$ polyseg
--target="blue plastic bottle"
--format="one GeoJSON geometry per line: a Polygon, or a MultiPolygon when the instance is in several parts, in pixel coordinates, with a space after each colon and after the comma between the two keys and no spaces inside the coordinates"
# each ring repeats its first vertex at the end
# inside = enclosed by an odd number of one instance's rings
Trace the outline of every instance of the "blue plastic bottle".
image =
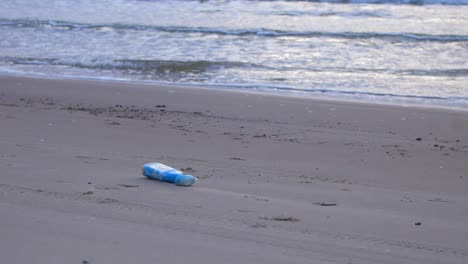
{"type": "Polygon", "coordinates": [[[180,171],[160,163],[149,163],[144,165],[142,171],[143,175],[149,178],[172,183],[183,186],[189,186],[195,183],[198,179],[192,175],[188,175],[184,174],[180,171]]]}

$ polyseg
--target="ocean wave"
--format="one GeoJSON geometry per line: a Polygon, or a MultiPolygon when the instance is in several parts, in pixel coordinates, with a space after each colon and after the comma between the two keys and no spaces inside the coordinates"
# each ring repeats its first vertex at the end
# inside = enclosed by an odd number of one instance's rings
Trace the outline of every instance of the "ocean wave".
{"type": "MultiPolygon", "coordinates": [[[[411,5],[468,5],[468,0],[282,0],[284,1],[276,0],[255,0],[258,2],[301,2],[324,3],[349,4],[393,4],[402,5],[406,4],[411,5]]],[[[161,0],[139,0],[137,1],[152,2],[156,2],[161,0]]],[[[185,1],[187,0],[180,0],[185,1]]]]}
{"type": "MultiPolygon", "coordinates": [[[[89,59],[85,60],[81,59],[36,58],[18,57],[0,57],[0,62],[5,64],[24,65],[37,65],[66,66],[78,68],[105,70],[131,71],[137,74],[154,73],[158,74],[181,73],[191,73],[195,74],[210,71],[237,68],[241,69],[274,71],[279,73],[284,72],[298,71],[313,72],[348,73],[375,74],[405,75],[410,76],[454,77],[468,77],[468,69],[461,68],[449,69],[404,69],[362,68],[336,67],[314,67],[316,68],[287,66],[277,67],[243,62],[227,61],[208,61],[204,60],[192,61],[156,60],[122,59],[115,60],[107,59],[89,59]]],[[[276,78],[277,81],[286,81],[286,79],[280,78],[276,78]]]]}
{"type": "Polygon", "coordinates": [[[244,68],[262,68],[263,66],[249,63],[237,62],[228,62],[206,61],[202,60],[196,61],[182,61],[160,60],[149,60],[127,59],[116,60],[106,59],[93,59],[89,60],[69,59],[45,58],[4,57],[0,57],[0,61],[7,64],[26,65],[40,65],[63,66],[67,66],[79,68],[85,68],[105,70],[136,71],[140,73],[148,73],[148,72],[165,74],[168,73],[201,73],[210,70],[233,68],[239,67],[244,68]]]}
{"type": "Polygon", "coordinates": [[[293,16],[291,17],[300,16],[329,17],[333,16],[346,17],[376,17],[380,18],[385,17],[390,17],[392,14],[382,11],[349,11],[348,12],[342,11],[343,12],[337,11],[282,11],[267,13],[265,14],[271,14],[281,16],[293,16]]]}
{"type": "Polygon", "coordinates": [[[412,76],[421,76],[444,77],[468,77],[468,69],[463,68],[441,69],[400,69],[398,70],[394,69],[372,68],[358,68],[336,67],[319,67],[315,68],[299,67],[284,67],[280,70],[289,71],[298,71],[321,72],[344,73],[362,73],[366,74],[368,73],[373,74],[377,73],[382,74],[403,75],[412,76]]]}
{"type": "MultiPolygon", "coordinates": [[[[411,5],[468,5],[468,0],[287,0],[287,2],[302,2],[323,3],[346,4],[380,4],[411,5]]],[[[267,2],[278,1],[276,0],[256,0],[263,2],[263,1],[267,2]]]]}
{"type": "Polygon", "coordinates": [[[383,39],[393,41],[414,41],[451,42],[468,42],[468,35],[433,35],[414,33],[388,33],[366,32],[322,32],[300,31],[287,31],[272,29],[261,28],[245,29],[232,29],[216,28],[194,27],[160,26],[125,24],[91,24],[62,21],[46,20],[16,19],[0,19],[0,27],[33,28],[52,28],[62,30],[78,30],[83,29],[100,30],[104,29],[125,30],[150,31],[157,31],[173,33],[194,33],[220,35],[255,36],[268,37],[291,37],[314,38],[321,38],[326,37],[330,38],[353,39],[383,39]]]}
{"type": "MultiPolygon", "coordinates": [[[[202,86],[223,89],[246,90],[251,90],[270,93],[277,93],[287,95],[299,94],[301,96],[323,96],[330,98],[340,98],[338,99],[348,98],[352,100],[361,100],[365,101],[374,100],[378,100],[373,102],[410,103],[436,105],[442,106],[457,107],[460,109],[468,109],[468,96],[433,96],[387,93],[342,90],[336,89],[310,88],[301,88],[289,86],[282,86],[263,83],[254,83],[250,84],[246,83],[241,84],[223,83],[213,83],[205,82],[202,86]]],[[[159,80],[139,80],[124,78],[105,76],[74,75],[52,74],[45,74],[38,72],[26,72],[19,70],[13,70],[3,71],[0,67],[0,75],[5,74],[10,75],[49,79],[69,79],[92,80],[100,80],[121,82],[128,83],[156,84],[184,86],[191,87],[200,87],[200,83],[188,82],[179,82],[159,80]]]]}
{"type": "Polygon", "coordinates": [[[397,71],[400,73],[404,75],[423,76],[431,76],[438,77],[436,76],[456,77],[467,77],[468,75],[468,69],[427,69],[429,70],[421,69],[414,69],[410,70],[405,70],[397,71]]]}
{"type": "Polygon", "coordinates": [[[220,88],[242,89],[251,90],[253,89],[261,91],[267,91],[291,93],[295,93],[317,95],[335,96],[343,98],[343,96],[358,99],[366,99],[373,98],[393,100],[429,100],[433,101],[436,100],[447,103],[448,102],[456,102],[464,104],[468,103],[468,96],[446,96],[448,97],[440,96],[419,95],[386,93],[350,90],[346,90],[306,87],[308,88],[303,88],[291,86],[274,85],[257,83],[258,84],[232,84],[224,83],[222,84],[206,84],[209,86],[214,86],[220,88]]]}
{"type": "Polygon", "coordinates": [[[441,100],[445,100],[450,98],[438,96],[409,95],[402,94],[384,93],[373,92],[355,91],[350,91],[334,89],[324,89],[316,88],[306,89],[290,87],[276,87],[273,89],[280,90],[289,91],[304,92],[311,93],[332,94],[339,95],[362,96],[385,97],[389,98],[412,99],[418,99],[441,100]]]}
{"type": "MultiPolygon", "coordinates": [[[[0,57],[0,73],[5,70],[2,65],[6,64],[9,73],[20,74],[31,74],[35,76],[65,78],[76,78],[123,81],[172,84],[181,85],[209,86],[228,89],[241,89],[290,94],[317,95],[329,96],[341,98],[346,97],[367,100],[371,99],[397,101],[425,101],[431,104],[451,104],[468,105],[468,96],[440,96],[404,94],[367,91],[358,87],[354,90],[347,90],[323,88],[319,85],[309,86],[293,86],[286,83],[287,79],[277,78],[280,82],[264,82],[260,80],[256,83],[241,82],[233,83],[211,80],[205,80],[196,76],[207,71],[213,72],[218,69],[244,67],[268,69],[272,68],[259,65],[237,62],[184,61],[150,60],[92,60],[85,62],[80,62],[68,59],[0,57]],[[10,67],[12,65],[62,66],[90,69],[96,74],[89,75],[84,72],[75,73],[68,75],[62,71],[54,71],[55,73],[47,73],[39,69],[26,69],[10,67]],[[115,70],[122,71],[127,74],[109,75],[98,70],[115,70]],[[139,78],[149,73],[156,78],[139,78]],[[195,74],[195,78],[185,78],[190,74],[195,74]],[[132,77],[133,73],[137,75],[132,77]]],[[[454,69],[412,70],[390,71],[383,69],[375,69],[318,68],[320,69],[308,69],[314,71],[355,72],[367,74],[371,72],[379,72],[392,74],[429,75],[435,76],[468,76],[468,69],[454,69]]],[[[282,76],[280,70],[278,75],[282,76]]]]}

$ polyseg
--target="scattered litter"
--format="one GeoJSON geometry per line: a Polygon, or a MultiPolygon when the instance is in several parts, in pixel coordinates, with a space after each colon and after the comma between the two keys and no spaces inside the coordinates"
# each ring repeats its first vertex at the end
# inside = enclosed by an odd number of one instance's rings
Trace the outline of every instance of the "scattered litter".
{"type": "Polygon", "coordinates": [[[418,141],[421,141],[423,139],[419,137],[415,139],[418,141]]]}
{"type": "Polygon", "coordinates": [[[174,184],[182,186],[188,186],[192,185],[198,181],[198,179],[192,175],[184,174],[180,171],[160,163],[149,163],[144,165],[142,171],[143,175],[149,178],[166,182],[174,183],[174,184]]]}
{"type": "Polygon", "coordinates": [[[419,226],[423,223],[420,222],[416,222],[415,224],[414,222],[414,225],[419,226]]]}
{"type": "Polygon", "coordinates": [[[156,108],[166,108],[166,105],[156,105],[156,108]]]}

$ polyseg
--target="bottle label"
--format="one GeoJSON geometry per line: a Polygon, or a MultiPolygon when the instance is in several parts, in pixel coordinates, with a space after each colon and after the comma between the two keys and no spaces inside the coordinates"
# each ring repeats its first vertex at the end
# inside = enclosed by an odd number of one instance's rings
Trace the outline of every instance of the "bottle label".
{"type": "Polygon", "coordinates": [[[148,171],[151,175],[151,176],[160,180],[164,180],[164,176],[169,172],[178,174],[182,174],[182,172],[166,165],[159,163],[153,163],[145,165],[149,167],[154,171],[150,172],[148,171]]]}
{"type": "Polygon", "coordinates": [[[163,164],[159,163],[154,163],[150,164],[150,166],[160,173],[164,173],[168,171],[175,170],[175,169],[163,164]]]}

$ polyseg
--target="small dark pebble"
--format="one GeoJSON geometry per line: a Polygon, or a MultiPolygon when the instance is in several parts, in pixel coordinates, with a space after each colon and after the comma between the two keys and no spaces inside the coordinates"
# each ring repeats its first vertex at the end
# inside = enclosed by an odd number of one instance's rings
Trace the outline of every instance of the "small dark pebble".
{"type": "Polygon", "coordinates": [[[110,198],[103,198],[105,199],[100,199],[96,202],[99,203],[114,203],[118,202],[118,200],[110,198]]]}
{"type": "Polygon", "coordinates": [[[90,195],[94,193],[93,191],[86,191],[88,192],[83,192],[82,195],[90,195]]]}
{"type": "Polygon", "coordinates": [[[414,225],[419,226],[423,223],[420,222],[416,222],[415,224],[414,222],[414,225]]]}
{"type": "Polygon", "coordinates": [[[89,264],[89,261],[85,260],[84,261],[83,259],[82,264],[89,264]]]}
{"type": "Polygon", "coordinates": [[[279,216],[277,217],[268,218],[266,217],[260,217],[260,219],[267,220],[278,221],[291,222],[295,222],[300,221],[299,219],[292,217],[285,217],[279,216]]]}
{"type": "Polygon", "coordinates": [[[278,221],[284,221],[295,222],[299,221],[299,219],[292,217],[273,217],[275,218],[271,218],[271,220],[278,221]]]}
{"type": "Polygon", "coordinates": [[[256,223],[256,224],[249,226],[252,228],[266,228],[267,226],[267,225],[256,223]]]}
{"type": "Polygon", "coordinates": [[[438,144],[435,144],[432,146],[437,147],[438,147],[438,144]]]}
{"type": "Polygon", "coordinates": [[[124,184],[117,184],[120,186],[128,188],[133,188],[140,187],[138,185],[124,184]]]}
{"type": "Polygon", "coordinates": [[[320,203],[316,203],[317,205],[324,206],[335,206],[338,204],[334,203],[329,203],[324,202],[320,203]]]}
{"type": "Polygon", "coordinates": [[[88,184],[92,184],[92,182],[88,182],[88,184]]]}
{"type": "Polygon", "coordinates": [[[156,108],[164,108],[167,106],[165,105],[156,105],[156,108]]]}
{"type": "Polygon", "coordinates": [[[423,140],[419,137],[415,139],[418,141],[420,141],[423,140]]]}
{"type": "Polygon", "coordinates": [[[185,168],[182,168],[181,171],[186,172],[194,172],[195,170],[193,168],[189,167],[185,168]]]}
{"type": "Polygon", "coordinates": [[[165,112],[165,110],[163,109],[159,110],[162,112],[165,112]]]}
{"type": "Polygon", "coordinates": [[[456,140],[457,143],[461,141],[460,140],[456,140]]]}

